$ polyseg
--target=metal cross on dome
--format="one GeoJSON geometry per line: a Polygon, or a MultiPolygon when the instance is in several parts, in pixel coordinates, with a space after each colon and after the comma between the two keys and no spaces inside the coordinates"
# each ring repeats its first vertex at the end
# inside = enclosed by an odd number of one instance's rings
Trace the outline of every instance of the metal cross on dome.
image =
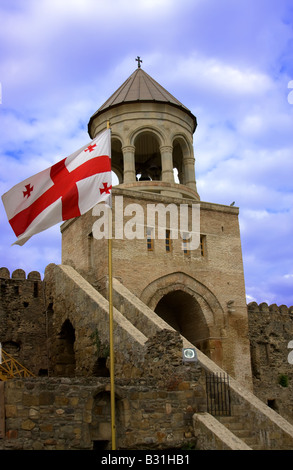
{"type": "Polygon", "coordinates": [[[141,68],[141,63],[143,62],[140,58],[140,56],[136,56],[138,57],[135,59],[138,63],[138,68],[141,68]]]}

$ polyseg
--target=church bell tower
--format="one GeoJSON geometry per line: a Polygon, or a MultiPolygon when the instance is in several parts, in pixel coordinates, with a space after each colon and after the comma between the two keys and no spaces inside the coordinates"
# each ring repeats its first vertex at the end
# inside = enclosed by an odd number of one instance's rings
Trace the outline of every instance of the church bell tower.
{"type": "MultiPolygon", "coordinates": [[[[112,189],[112,213],[113,235],[112,246],[113,276],[141,305],[145,304],[189,341],[226,371],[247,386],[251,381],[250,351],[248,337],[248,324],[242,255],[237,207],[201,201],[197,191],[193,145],[193,135],[197,126],[196,118],[191,111],[158,83],[141,68],[141,59],[137,57],[138,67],[129,77],[91,117],[88,124],[89,136],[93,138],[107,127],[109,121],[111,129],[111,155],[112,169],[119,183],[112,189]],[[188,231],[194,228],[190,226],[195,208],[199,210],[199,242],[195,249],[189,249],[183,235],[174,238],[171,223],[170,207],[179,214],[183,206],[187,211],[189,224],[188,231]],[[125,237],[118,225],[125,227],[133,222],[134,208],[139,209],[143,215],[131,236],[125,237]],[[150,225],[147,213],[150,207],[166,208],[164,223],[157,216],[150,225]],[[159,230],[163,231],[164,236],[157,237],[159,230]]],[[[96,208],[82,216],[68,221],[61,226],[62,238],[62,264],[71,265],[102,294],[107,296],[107,240],[95,238],[93,228],[98,219],[96,208]]],[[[124,307],[122,297],[116,296],[116,308],[122,312],[124,307]]]]}
{"type": "Polygon", "coordinates": [[[182,104],[144,71],[141,67],[139,58],[139,66],[132,74],[118,89],[98,110],[91,118],[88,125],[89,136],[93,138],[106,127],[107,121],[110,121],[112,133],[112,169],[118,179],[120,188],[131,189],[176,197],[187,197],[191,199],[199,200],[195,178],[193,147],[193,134],[197,125],[195,116],[182,104]]]}

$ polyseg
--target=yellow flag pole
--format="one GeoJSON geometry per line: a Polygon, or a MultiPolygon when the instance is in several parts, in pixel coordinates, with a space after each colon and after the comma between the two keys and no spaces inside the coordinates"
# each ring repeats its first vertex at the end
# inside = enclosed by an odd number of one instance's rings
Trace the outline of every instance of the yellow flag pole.
{"type": "MultiPolygon", "coordinates": [[[[113,311],[112,288],[112,207],[109,210],[109,217],[108,224],[109,222],[108,245],[108,265],[109,287],[109,331],[110,353],[110,377],[111,399],[111,426],[112,446],[112,450],[116,450],[116,437],[115,414],[115,391],[114,368],[114,356],[113,323],[113,311]]],[[[107,120],[107,128],[109,129],[111,124],[107,120]]]]}

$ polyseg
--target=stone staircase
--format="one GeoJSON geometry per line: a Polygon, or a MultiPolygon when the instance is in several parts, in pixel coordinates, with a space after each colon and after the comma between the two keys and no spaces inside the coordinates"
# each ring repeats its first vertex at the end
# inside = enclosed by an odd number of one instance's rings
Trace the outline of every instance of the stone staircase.
{"type": "Polygon", "coordinates": [[[262,445],[258,441],[256,436],[251,433],[251,430],[246,428],[245,425],[239,416],[217,416],[217,420],[223,425],[239,439],[244,442],[248,446],[249,446],[251,450],[262,450],[262,445]]]}
{"type": "Polygon", "coordinates": [[[194,433],[197,439],[197,449],[200,450],[253,450],[250,446],[244,442],[244,440],[237,436],[231,431],[215,417],[208,413],[197,413],[193,415],[194,433]]]}
{"type": "Polygon", "coordinates": [[[197,438],[197,446],[198,450],[293,450],[292,426],[280,417],[280,423],[273,423],[274,420],[266,420],[266,424],[263,426],[264,423],[259,425],[258,421],[248,414],[246,417],[240,414],[228,416],[214,416],[209,413],[195,413],[193,417],[194,434],[197,438]]]}
{"type": "MultiPolygon", "coordinates": [[[[228,449],[235,450],[293,450],[293,425],[259,399],[249,390],[244,387],[231,377],[229,377],[230,412],[225,415],[221,415],[221,413],[196,413],[193,418],[195,435],[199,434],[199,443],[201,450],[224,450],[228,449]]],[[[220,373],[221,369],[208,358],[198,351],[199,358],[204,369],[208,370],[208,374],[212,372],[216,375],[220,373]]]]}
{"type": "Polygon", "coordinates": [[[211,412],[201,413],[195,413],[193,418],[194,426],[194,432],[198,437],[200,450],[293,450],[293,426],[284,418],[261,401],[252,393],[230,377],[229,385],[230,389],[231,405],[231,412],[224,415],[216,412],[210,415],[211,412]]]}
{"type": "MultiPolygon", "coordinates": [[[[218,416],[214,417],[205,412],[205,416],[209,415],[213,422],[212,428],[222,429],[223,434],[227,440],[237,441],[236,448],[242,448],[253,450],[293,450],[293,426],[286,420],[254,395],[250,390],[246,388],[233,378],[229,376],[229,384],[231,400],[231,416],[218,416]]],[[[163,328],[171,328],[157,314],[150,309],[116,279],[114,279],[113,292],[114,304],[125,317],[143,334],[147,337],[152,336],[157,331],[163,328]]],[[[197,350],[198,359],[203,369],[210,374],[220,375],[225,373],[220,367],[199,350],[197,350]]],[[[184,347],[195,347],[186,338],[182,337],[184,347]]],[[[213,449],[217,450],[217,446],[213,449]]]]}

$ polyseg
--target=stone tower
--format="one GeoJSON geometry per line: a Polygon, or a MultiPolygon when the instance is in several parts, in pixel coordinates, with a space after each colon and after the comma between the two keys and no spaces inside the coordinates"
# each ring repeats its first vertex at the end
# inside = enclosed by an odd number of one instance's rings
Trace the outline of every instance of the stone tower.
{"type": "MultiPolygon", "coordinates": [[[[112,191],[113,217],[113,276],[123,284],[132,293],[231,375],[247,386],[251,386],[250,350],[248,339],[248,325],[242,255],[238,218],[239,208],[201,201],[197,191],[193,147],[193,135],[197,126],[196,116],[143,70],[140,65],[131,75],[89,120],[88,129],[91,139],[106,128],[108,120],[111,128],[112,169],[120,182],[112,191]],[[189,224],[188,233],[194,229],[191,225],[194,209],[199,210],[200,218],[199,243],[196,249],[189,249],[183,233],[175,238],[171,221],[171,209],[179,214],[182,206],[187,210],[189,224]],[[162,222],[158,213],[150,225],[147,216],[149,207],[159,209],[166,219],[162,222]],[[125,237],[123,230],[132,223],[133,237],[125,237]],[[140,209],[140,228],[134,222],[138,204],[140,209]]],[[[93,225],[98,220],[97,212],[90,211],[81,217],[65,222],[62,226],[62,264],[72,266],[98,290],[106,295],[108,269],[107,262],[107,240],[93,237],[93,225]]]]}

